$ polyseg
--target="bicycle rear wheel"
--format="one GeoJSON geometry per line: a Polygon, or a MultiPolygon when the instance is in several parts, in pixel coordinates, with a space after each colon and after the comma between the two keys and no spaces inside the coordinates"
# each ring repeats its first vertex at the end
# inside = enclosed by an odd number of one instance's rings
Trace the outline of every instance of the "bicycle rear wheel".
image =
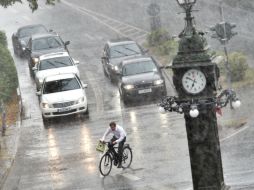
{"type": "Polygon", "coordinates": [[[108,154],[104,154],[101,159],[100,162],[99,168],[100,172],[103,176],[107,176],[110,172],[112,168],[112,159],[110,155],[108,154]]]}
{"type": "Polygon", "coordinates": [[[131,165],[132,159],[132,151],[130,147],[129,146],[125,146],[123,150],[122,162],[122,166],[123,168],[127,168],[131,165]]]}

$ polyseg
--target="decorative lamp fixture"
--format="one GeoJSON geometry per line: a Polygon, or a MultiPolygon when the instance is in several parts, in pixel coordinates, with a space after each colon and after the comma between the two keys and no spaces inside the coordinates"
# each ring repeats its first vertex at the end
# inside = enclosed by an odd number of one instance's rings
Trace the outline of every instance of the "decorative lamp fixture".
{"type": "Polygon", "coordinates": [[[236,97],[236,95],[235,91],[226,89],[228,90],[226,90],[222,91],[220,95],[218,97],[212,98],[201,98],[185,100],[181,100],[177,97],[173,96],[168,96],[163,99],[159,105],[159,109],[160,113],[165,113],[166,111],[171,112],[176,112],[181,114],[184,113],[189,113],[189,115],[193,118],[194,118],[198,117],[199,113],[205,109],[206,110],[207,108],[211,109],[221,108],[225,107],[229,104],[230,104],[232,109],[240,108],[241,104],[240,100],[236,97]]]}
{"type": "Polygon", "coordinates": [[[189,113],[192,118],[194,118],[198,117],[199,113],[199,112],[196,105],[192,105],[190,110],[189,113]]]}
{"type": "Polygon", "coordinates": [[[232,101],[232,107],[235,109],[239,108],[241,105],[241,101],[237,99],[238,100],[232,101]]]}
{"type": "Polygon", "coordinates": [[[186,10],[191,8],[196,2],[196,0],[177,0],[178,4],[183,8],[186,10]]]}

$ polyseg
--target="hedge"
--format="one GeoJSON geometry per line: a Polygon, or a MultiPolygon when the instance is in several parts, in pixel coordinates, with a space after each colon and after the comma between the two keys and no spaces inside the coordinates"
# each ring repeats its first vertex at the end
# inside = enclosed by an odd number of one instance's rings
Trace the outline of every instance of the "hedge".
{"type": "Polygon", "coordinates": [[[3,100],[4,102],[8,101],[13,97],[11,96],[15,93],[18,86],[18,80],[16,68],[12,57],[7,47],[7,43],[6,36],[4,32],[0,31],[0,100],[3,100]]]}

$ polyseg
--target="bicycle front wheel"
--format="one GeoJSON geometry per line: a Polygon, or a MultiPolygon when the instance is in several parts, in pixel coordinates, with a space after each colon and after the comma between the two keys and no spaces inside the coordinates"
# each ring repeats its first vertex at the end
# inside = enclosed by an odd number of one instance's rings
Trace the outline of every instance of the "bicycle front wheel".
{"type": "Polygon", "coordinates": [[[100,162],[99,168],[100,172],[103,176],[107,176],[110,172],[112,168],[112,159],[110,155],[108,154],[104,154],[101,159],[100,162]]]}
{"type": "Polygon", "coordinates": [[[127,147],[124,147],[123,151],[122,162],[122,166],[123,168],[127,168],[131,165],[132,159],[132,151],[130,147],[129,146],[125,146],[127,147]]]}

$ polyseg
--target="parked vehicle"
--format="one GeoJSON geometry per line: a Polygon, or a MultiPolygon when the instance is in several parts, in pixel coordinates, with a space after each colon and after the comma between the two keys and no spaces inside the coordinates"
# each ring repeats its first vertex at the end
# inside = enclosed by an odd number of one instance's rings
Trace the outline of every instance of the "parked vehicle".
{"type": "Polygon", "coordinates": [[[35,65],[36,64],[38,63],[39,59],[38,59],[41,55],[50,53],[59,52],[65,52],[63,51],[69,52],[66,46],[70,44],[70,41],[68,41],[64,42],[58,34],[50,33],[46,33],[48,34],[40,34],[32,35],[28,42],[25,52],[26,52],[28,60],[28,64],[31,76],[34,77],[34,73],[32,69],[35,65]]]}
{"type": "Polygon", "coordinates": [[[151,57],[143,57],[132,59],[122,61],[119,66],[120,70],[119,75],[119,90],[121,98],[125,104],[132,99],[139,98],[143,98],[147,96],[157,98],[166,95],[166,91],[165,82],[164,78],[157,62],[151,57]]]}
{"type": "Polygon", "coordinates": [[[12,36],[12,41],[14,52],[17,55],[21,57],[25,56],[24,55],[25,49],[29,39],[32,35],[42,33],[48,33],[49,31],[44,25],[40,24],[36,24],[32,25],[29,25],[18,28],[17,32],[15,32],[12,36]]]}
{"type": "Polygon", "coordinates": [[[83,84],[77,75],[73,74],[58,74],[60,75],[49,76],[45,78],[42,85],[41,90],[37,92],[40,100],[40,106],[42,114],[43,120],[45,123],[50,118],[74,114],[78,113],[84,115],[88,115],[88,107],[86,93],[85,88],[87,88],[87,84],[83,84]]]}
{"type": "Polygon", "coordinates": [[[140,56],[145,54],[145,52],[136,42],[129,39],[124,38],[124,39],[111,40],[106,43],[104,49],[103,54],[101,60],[103,67],[104,74],[109,78],[111,82],[114,82],[118,80],[117,75],[117,73],[119,69],[119,65],[124,59],[128,59],[132,57],[135,57],[140,56]]]}
{"type": "Polygon", "coordinates": [[[69,52],[58,52],[56,53],[52,53],[43,55],[39,57],[39,60],[37,64],[33,68],[34,73],[35,71],[35,78],[36,86],[37,90],[39,90],[45,77],[46,77],[59,74],[73,73],[80,77],[80,74],[77,66],[80,62],[75,60],[67,53],[69,52]]]}

